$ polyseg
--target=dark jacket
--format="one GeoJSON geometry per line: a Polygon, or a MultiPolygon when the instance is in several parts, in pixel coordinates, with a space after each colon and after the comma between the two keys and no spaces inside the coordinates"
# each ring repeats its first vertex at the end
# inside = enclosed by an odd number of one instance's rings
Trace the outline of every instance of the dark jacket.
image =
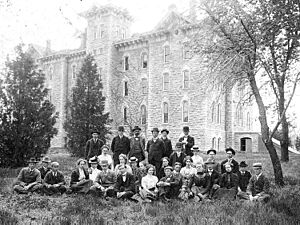
{"type": "Polygon", "coordinates": [[[153,162],[151,161],[160,162],[162,158],[165,154],[165,149],[164,142],[160,139],[158,137],[154,143],[153,139],[149,140],[147,143],[146,151],[150,154],[148,154],[148,159],[149,163],[153,162]]]}
{"type": "Polygon", "coordinates": [[[210,178],[206,173],[204,177],[203,175],[203,177],[195,174],[191,177],[189,184],[189,188],[192,188],[192,186],[195,186],[204,188],[202,192],[201,193],[201,194],[205,194],[209,191],[210,183],[210,178]]]}
{"type": "Polygon", "coordinates": [[[257,175],[254,175],[250,178],[248,187],[247,188],[247,193],[248,193],[254,196],[258,194],[267,194],[269,193],[270,185],[268,178],[263,175],[265,174],[261,174],[257,180],[257,175]]]}
{"type": "Polygon", "coordinates": [[[169,158],[170,156],[173,152],[171,140],[167,138],[165,139],[161,138],[162,142],[163,141],[165,148],[165,152],[164,156],[169,158]]]}
{"type": "Polygon", "coordinates": [[[249,181],[252,175],[251,174],[249,171],[245,171],[245,173],[243,176],[240,171],[236,174],[238,174],[239,180],[239,186],[241,190],[241,191],[246,192],[248,184],[249,184],[249,181]]]}
{"type": "Polygon", "coordinates": [[[232,172],[228,173],[228,172],[224,173],[223,173],[220,178],[219,183],[220,187],[223,188],[231,189],[232,188],[237,190],[238,188],[238,175],[232,172]]]}
{"type": "Polygon", "coordinates": [[[130,149],[130,141],[128,137],[124,136],[121,139],[119,135],[118,135],[112,139],[111,149],[113,153],[113,160],[118,159],[118,158],[120,154],[124,154],[127,155],[129,153],[130,149]]]}
{"type": "Polygon", "coordinates": [[[103,140],[97,139],[96,143],[93,139],[88,140],[86,144],[85,151],[85,158],[88,159],[89,159],[94,156],[98,156],[101,155],[102,151],[101,148],[104,144],[103,140]]]}
{"type": "Polygon", "coordinates": [[[173,168],[176,162],[180,162],[182,165],[182,167],[184,167],[184,163],[183,163],[186,156],[186,154],[185,153],[181,153],[179,157],[178,157],[176,152],[173,152],[170,157],[170,161],[169,163],[173,168]]]}
{"type": "Polygon", "coordinates": [[[124,183],[123,179],[122,174],[120,174],[117,176],[117,180],[115,185],[115,189],[117,192],[130,191],[135,192],[135,179],[133,175],[127,172],[126,175],[126,180],[124,183]]]}
{"type": "Polygon", "coordinates": [[[209,189],[211,189],[214,184],[219,184],[220,174],[214,170],[213,169],[212,175],[211,173],[211,177],[207,171],[206,176],[208,176],[209,184],[209,189]]]}
{"type": "Polygon", "coordinates": [[[167,192],[167,196],[170,198],[175,198],[177,197],[179,193],[179,189],[181,188],[182,182],[182,178],[181,176],[177,176],[173,174],[171,176],[167,177],[165,176],[159,180],[165,182],[170,183],[170,186],[165,187],[167,192]]]}
{"type": "Polygon", "coordinates": [[[64,175],[59,171],[57,171],[57,175],[55,176],[54,176],[52,171],[49,171],[46,175],[44,179],[45,184],[52,184],[50,185],[57,184],[65,184],[65,182],[64,175]]]}
{"type": "Polygon", "coordinates": [[[130,140],[130,150],[128,154],[128,158],[135,156],[137,159],[138,157],[139,162],[144,160],[145,158],[145,140],[144,138],[139,136],[137,142],[136,139],[138,137],[132,137],[130,140]]]}
{"type": "Polygon", "coordinates": [[[40,167],[39,170],[41,174],[41,179],[44,179],[46,174],[50,171],[52,170],[49,168],[40,167]]]}
{"type": "MultiPolygon", "coordinates": [[[[193,151],[192,153],[191,149],[194,145],[195,143],[194,138],[189,135],[188,135],[187,139],[187,143],[184,147],[184,152],[186,155],[193,156],[193,151]]],[[[182,142],[184,139],[184,137],[180,137],[182,138],[179,138],[179,142],[182,142]]]]}
{"type": "MultiPolygon", "coordinates": [[[[232,166],[232,172],[234,173],[238,173],[239,171],[239,163],[235,160],[233,158],[231,162],[232,166]]],[[[228,161],[228,159],[227,159],[221,162],[221,174],[225,173],[226,172],[224,164],[225,165],[228,161]]]]}
{"type": "MultiPolygon", "coordinates": [[[[78,182],[79,182],[79,170],[78,168],[74,170],[71,174],[71,176],[70,185],[75,184],[78,182]]],[[[89,179],[89,174],[87,170],[85,169],[84,168],[85,179],[89,179]]]]}

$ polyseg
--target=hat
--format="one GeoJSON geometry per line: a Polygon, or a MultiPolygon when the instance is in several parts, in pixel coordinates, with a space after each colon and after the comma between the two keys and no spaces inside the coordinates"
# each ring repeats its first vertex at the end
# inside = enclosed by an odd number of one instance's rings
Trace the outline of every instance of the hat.
{"type": "Polygon", "coordinates": [[[191,150],[197,152],[199,151],[199,147],[196,145],[194,145],[191,150]]]}
{"type": "Polygon", "coordinates": [[[207,156],[210,152],[214,152],[212,153],[216,154],[216,150],[212,149],[208,149],[210,150],[207,150],[207,156]]]}
{"type": "Polygon", "coordinates": [[[241,167],[247,167],[248,166],[245,161],[241,161],[239,165],[241,167]]]}
{"type": "Polygon", "coordinates": [[[153,128],[151,132],[155,132],[154,131],[159,133],[159,129],[157,128],[153,128]]]}
{"type": "Polygon", "coordinates": [[[253,167],[258,168],[262,168],[262,164],[260,163],[253,163],[253,167]]]}
{"type": "Polygon", "coordinates": [[[163,156],[162,161],[165,160],[167,160],[169,163],[170,159],[168,157],[164,157],[163,156]]]}
{"type": "Polygon", "coordinates": [[[173,167],[169,166],[167,166],[164,168],[164,172],[166,169],[171,169],[169,170],[173,171],[173,167]]]}
{"type": "Polygon", "coordinates": [[[227,154],[230,150],[234,156],[235,155],[235,151],[230,147],[226,149],[225,150],[225,151],[227,154]]]}
{"type": "Polygon", "coordinates": [[[76,163],[78,166],[82,160],[83,161],[86,163],[86,160],[84,159],[78,159],[76,163]]]}
{"type": "Polygon", "coordinates": [[[89,160],[89,163],[92,164],[98,164],[98,161],[96,156],[93,157],[92,156],[89,160]]]}
{"type": "Polygon", "coordinates": [[[42,162],[51,163],[51,159],[49,157],[45,156],[42,160],[42,162]]]}
{"type": "Polygon", "coordinates": [[[181,142],[177,142],[175,146],[177,148],[182,148],[182,143],[181,142]]]}
{"type": "Polygon", "coordinates": [[[103,145],[101,148],[102,151],[105,147],[106,148],[109,150],[109,146],[108,145],[103,145]]]}
{"type": "Polygon", "coordinates": [[[137,130],[141,131],[141,128],[139,126],[135,126],[132,130],[132,132],[136,131],[137,130]]]}
{"type": "Polygon", "coordinates": [[[215,164],[215,163],[212,159],[208,158],[205,163],[206,165],[215,164]]]}
{"type": "Polygon", "coordinates": [[[161,133],[166,132],[168,135],[169,133],[169,131],[165,128],[161,130],[161,133]]]}
{"type": "Polygon", "coordinates": [[[174,166],[178,165],[181,166],[183,165],[179,162],[175,162],[174,166]]]}
{"type": "Polygon", "coordinates": [[[97,133],[99,136],[100,134],[100,132],[96,130],[94,130],[90,133],[92,134],[97,133]]]}
{"type": "Polygon", "coordinates": [[[188,126],[184,126],[183,129],[184,132],[189,132],[189,127],[188,126]]]}
{"type": "Polygon", "coordinates": [[[101,160],[99,164],[100,164],[100,166],[104,165],[108,165],[108,160],[101,160]]]}
{"type": "Polygon", "coordinates": [[[37,158],[32,157],[26,162],[31,163],[36,163],[39,162],[35,159],[37,158]]]}
{"type": "Polygon", "coordinates": [[[129,161],[130,163],[134,162],[138,162],[138,159],[134,156],[132,157],[130,157],[129,161]]]}
{"type": "Polygon", "coordinates": [[[118,131],[123,132],[124,132],[125,128],[124,130],[124,126],[119,126],[118,129],[118,131]]]}

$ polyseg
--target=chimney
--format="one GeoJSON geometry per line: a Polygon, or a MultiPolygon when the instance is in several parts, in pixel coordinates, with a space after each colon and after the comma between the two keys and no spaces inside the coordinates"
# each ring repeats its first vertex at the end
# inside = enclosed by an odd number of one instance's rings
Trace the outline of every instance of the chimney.
{"type": "Polygon", "coordinates": [[[86,49],[87,35],[87,31],[86,27],[84,31],[81,35],[81,42],[80,49],[86,49]]]}
{"type": "Polygon", "coordinates": [[[51,51],[51,40],[46,40],[46,47],[45,54],[48,55],[51,51]]]}
{"type": "Polygon", "coordinates": [[[196,22],[197,17],[196,13],[196,9],[197,5],[196,2],[198,1],[194,0],[190,0],[189,3],[189,16],[192,22],[196,22]]]}

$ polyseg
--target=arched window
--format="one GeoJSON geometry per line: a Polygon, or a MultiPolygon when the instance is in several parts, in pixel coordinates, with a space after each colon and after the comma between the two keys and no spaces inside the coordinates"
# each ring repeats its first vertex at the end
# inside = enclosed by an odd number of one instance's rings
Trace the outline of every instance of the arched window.
{"type": "Polygon", "coordinates": [[[147,94],[147,80],[148,79],[144,78],[142,80],[142,92],[143,94],[147,94]]]}
{"type": "Polygon", "coordinates": [[[215,102],[213,102],[212,105],[211,120],[213,122],[214,122],[215,116],[215,102]]]}
{"type": "Polygon", "coordinates": [[[53,68],[54,67],[50,66],[49,71],[49,80],[52,80],[53,78],[53,68]]]}
{"type": "Polygon", "coordinates": [[[76,65],[72,65],[72,79],[75,79],[76,77],[76,65]]]}
{"type": "Polygon", "coordinates": [[[169,111],[168,107],[168,103],[164,102],[163,105],[163,123],[168,123],[168,109],[169,111]]]}
{"type": "Polygon", "coordinates": [[[147,106],[143,105],[141,107],[141,123],[142,125],[146,124],[146,107],[147,106]]]}
{"type": "Polygon", "coordinates": [[[216,145],[216,138],[214,138],[216,137],[212,138],[212,149],[215,149],[216,145]]]}
{"type": "Polygon", "coordinates": [[[125,106],[123,109],[123,119],[124,123],[127,123],[127,109],[125,106]]]}
{"type": "Polygon", "coordinates": [[[247,129],[250,130],[251,128],[250,114],[248,111],[247,116],[247,129]]]}
{"type": "Polygon", "coordinates": [[[144,52],[143,54],[142,52],[141,60],[141,64],[142,68],[147,68],[148,64],[148,56],[146,52],[144,52]]]}
{"type": "Polygon", "coordinates": [[[189,71],[188,70],[184,70],[183,73],[183,87],[184,89],[188,89],[189,87],[189,71]]]}
{"type": "Polygon", "coordinates": [[[188,117],[188,101],[183,101],[182,110],[183,118],[183,122],[188,122],[189,118],[188,117]]]}
{"type": "Polygon", "coordinates": [[[168,63],[170,60],[170,47],[171,46],[167,45],[165,46],[164,47],[164,63],[168,63]]]}
{"type": "Polygon", "coordinates": [[[221,122],[221,104],[219,103],[217,107],[217,123],[220,124],[221,122]]]}
{"type": "Polygon", "coordinates": [[[124,56],[124,69],[125,71],[129,70],[129,56],[124,56]]]}
{"type": "Polygon", "coordinates": [[[220,151],[221,139],[219,136],[217,146],[217,150],[220,151]]]}
{"type": "Polygon", "coordinates": [[[163,89],[164,91],[168,91],[169,89],[169,73],[164,73],[163,76],[163,89]]]}

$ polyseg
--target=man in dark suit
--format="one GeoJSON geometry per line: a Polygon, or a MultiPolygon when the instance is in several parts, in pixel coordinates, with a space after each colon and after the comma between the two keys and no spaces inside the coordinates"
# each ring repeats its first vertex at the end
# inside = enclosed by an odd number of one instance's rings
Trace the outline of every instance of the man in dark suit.
{"type": "Polygon", "coordinates": [[[225,173],[226,172],[224,164],[225,165],[226,163],[230,163],[232,166],[232,172],[234,173],[238,173],[239,171],[239,163],[235,160],[233,158],[234,154],[235,156],[235,152],[232,148],[228,148],[224,151],[226,151],[227,155],[228,158],[225,160],[221,162],[221,174],[225,173]]]}
{"type": "Polygon", "coordinates": [[[64,175],[58,170],[59,166],[59,163],[57,162],[52,162],[51,165],[51,171],[49,171],[46,175],[44,179],[43,192],[48,195],[59,193],[63,194],[66,190],[64,175]]]}
{"type": "Polygon", "coordinates": [[[189,135],[189,128],[188,126],[184,126],[183,129],[184,136],[180,138],[179,139],[179,143],[180,141],[183,145],[183,151],[186,155],[193,156],[193,151],[192,153],[191,149],[194,145],[195,143],[194,138],[189,135]]]}
{"type": "Polygon", "coordinates": [[[51,164],[51,160],[50,158],[46,156],[46,158],[45,156],[42,160],[42,165],[39,169],[39,170],[41,174],[41,179],[44,180],[46,174],[50,171],[51,171],[50,164],[51,164]]]}
{"type": "Polygon", "coordinates": [[[127,172],[124,165],[122,165],[119,167],[120,173],[117,177],[117,180],[114,188],[118,199],[131,199],[131,198],[135,193],[135,179],[133,175],[127,172]]]}
{"type": "Polygon", "coordinates": [[[153,135],[152,139],[147,142],[147,145],[146,150],[148,153],[148,162],[156,167],[156,174],[158,174],[161,166],[162,159],[165,154],[165,146],[163,142],[159,137],[158,139],[159,129],[157,128],[153,128],[152,131],[152,135],[153,135]]]}
{"type": "Polygon", "coordinates": [[[114,165],[116,165],[120,164],[119,159],[119,155],[122,154],[126,155],[129,153],[130,149],[130,142],[129,138],[124,135],[124,128],[123,126],[119,126],[118,129],[118,135],[112,139],[111,149],[113,153],[113,157],[114,165]]]}
{"type": "Polygon", "coordinates": [[[144,160],[146,158],[145,153],[145,138],[141,137],[140,135],[141,129],[139,126],[135,126],[132,130],[132,131],[134,134],[134,135],[130,140],[130,151],[128,155],[129,158],[134,156],[135,157],[139,160],[137,161],[140,162],[144,160]]]}
{"type": "Polygon", "coordinates": [[[163,141],[165,148],[165,152],[164,156],[169,158],[170,156],[173,152],[171,140],[166,136],[170,133],[169,132],[167,129],[162,129],[161,132],[161,140],[163,141]]]}
{"type": "Polygon", "coordinates": [[[176,190],[180,189],[179,184],[180,186],[180,180],[176,178],[172,172],[173,168],[171,166],[167,166],[166,168],[165,166],[165,177],[161,178],[159,182],[157,184],[159,191],[159,196],[162,200],[167,201],[171,200],[169,199],[172,198],[176,198],[176,190]]]}
{"type": "Polygon", "coordinates": [[[184,164],[184,160],[186,156],[186,154],[182,152],[182,144],[181,142],[177,142],[175,148],[174,152],[172,153],[170,157],[170,161],[169,163],[173,168],[176,162],[182,163],[180,164],[184,166],[185,166],[184,164]]]}
{"type": "Polygon", "coordinates": [[[97,131],[93,131],[92,133],[92,137],[91,139],[87,141],[85,149],[85,157],[88,162],[91,157],[92,157],[101,155],[102,151],[101,148],[104,144],[104,142],[103,141],[99,139],[99,134],[101,134],[97,131]]]}
{"type": "Polygon", "coordinates": [[[248,184],[249,184],[249,181],[252,175],[251,174],[247,169],[248,166],[245,161],[241,161],[240,165],[239,166],[239,170],[238,174],[239,180],[239,191],[246,192],[248,184]]]}
{"type": "Polygon", "coordinates": [[[213,165],[216,163],[211,160],[207,160],[205,163],[207,169],[206,176],[208,176],[209,184],[209,196],[207,197],[211,198],[215,192],[220,186],[219,187],[219,182],[220,174],[216,171],[214,170],[215,166],[213,165]]]}

